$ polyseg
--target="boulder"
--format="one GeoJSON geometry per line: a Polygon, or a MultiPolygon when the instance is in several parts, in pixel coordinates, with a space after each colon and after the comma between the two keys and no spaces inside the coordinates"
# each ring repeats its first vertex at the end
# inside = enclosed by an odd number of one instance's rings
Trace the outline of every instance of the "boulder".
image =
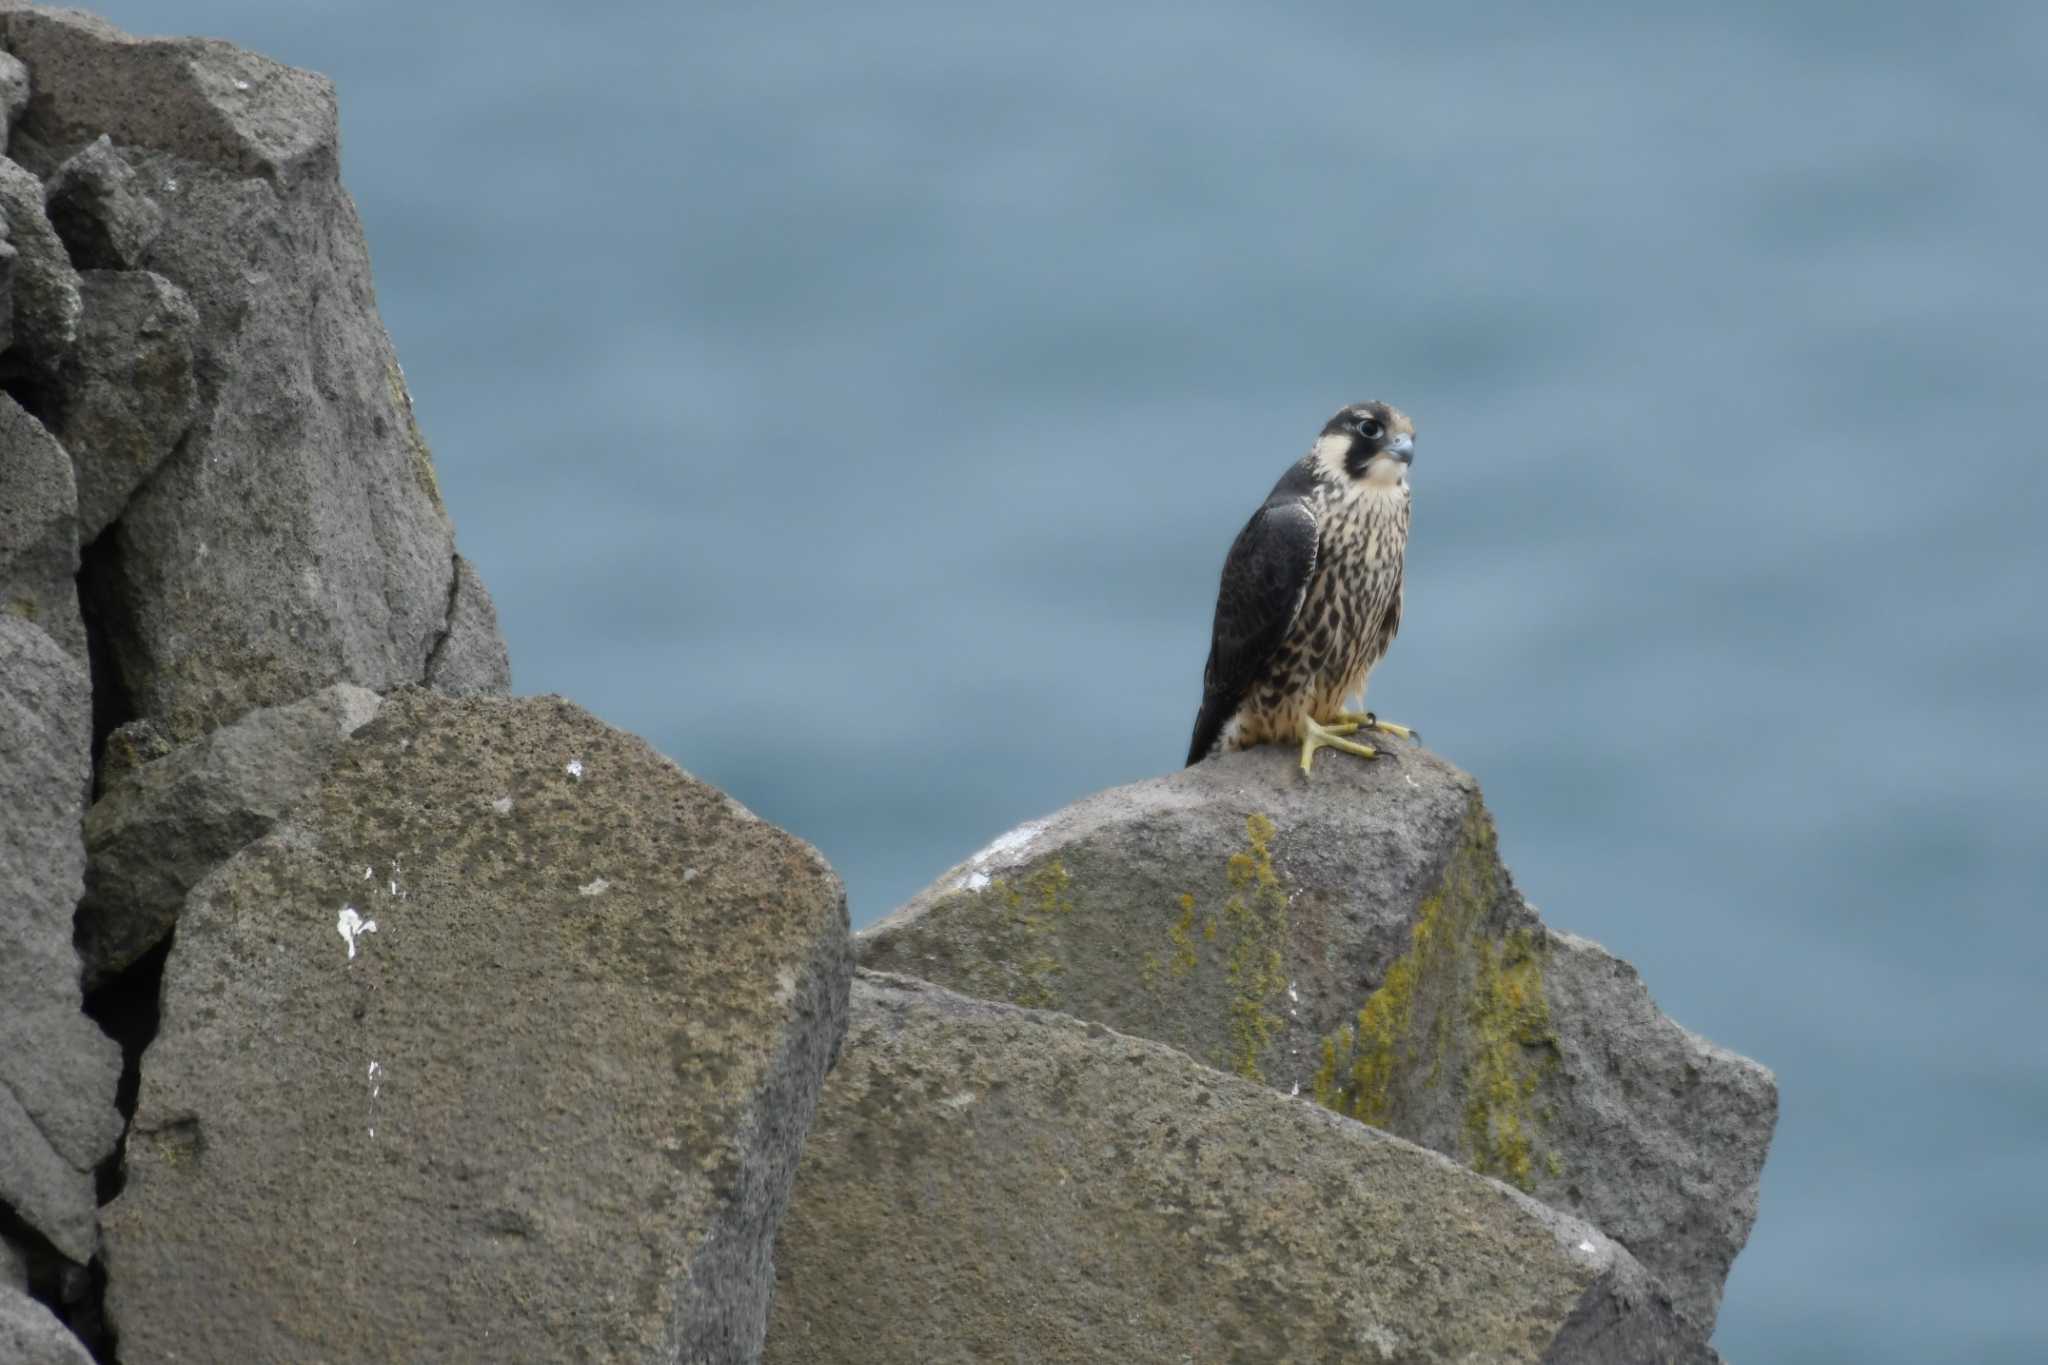
{"type": "Polygon", "coordinates": [[[121,514],[133,494],[156,470],[189,428],[198,406],[190,343],[199,318],[182,291],[161,276],[145,271],[86,270],[81,277],[82,316],[77,343],[64,363],[53,418],[54,432],[72,457],[78,491],[81,542],[90,542],[121,514]]]}
{"type": "Polygon", "coordinates": [[[1005,834],[858,938],[863,966],[916,975],[973,995],[1062,1011],[1175,1045],[1216,1066],[1329,1107],[1447,1154],[1605,1229],[1667,1283],[1684,1311],[1710,1330],[1726,1273],[1756,1217],[1758,1182],[1776,1111],[1775,1083],[1767,1069],[1699,1039],[1659,1013],[1633,970],[1588,941],[1550,932],[1512,886],[1474,780],[1418,747],[1399,744],[1376,762],[1325,761],[1304,781],[1290,751],[1263,747],[1098,795],[1005,834]]]}
{"type": "Polygon", "coordinates": [[[0,1284],[0,1360],[12,1365],[92,1365],[92,1358],[85,1348],[49,1310],[23,1292],[0,1284]]]}
{"type": "Polygon", "coordinates": [[[145,253],[162,226],[163,212],[144,190],[135,171],[104,134],[65,161],[50,178],[45,191],[47,213],[77,268],[125,271],[141,269],[145,253]]]}
{"type": "Polygon", "coordinates": [[[90,769],[90,695],[85,666],[33,624],[0,612],[0,807],[0,981],[0,1196],[4,1204],[71,1261],[83,1263],[95,1252],[95,1168],[113,1151],[122,1127],[114,1101],[121,1063],[119,1049],[83,1014],[71,920],[83,887],[85,855],[80,829],[90,769]]]}
{"type": "Polygon", "coordinates": [[[860,1365],[874,1361],[1268,1361],[1707,1362],[1716,1358],[1638,1263],[1601,1232],[1425,1149],[1196,1062],[1184,1052],[1063,1016],[970,999],[914,979],[861,972],[843,1055],[826,1088],[777,1246],[775,1296],[765,1359],[775,1365],[860,1365]]]}
{"type": "Polygon", "coordinates": [[[12,347],[45,369],[53,369],[74,342],[82,309],[79,277],[46,214],[42,185],[35,175],[12,160],[0,156],[0,214],[7,224],[9,240],[16,253],[12,271],[12,347]]]}
{"type": "MultiPolygon", "coordinates": [[[[395,356],[378,317],[360,222],[339,180],[335,98],[330,82],[216,41],[134,38],[86,14],[30,6],[0,10],[0,42],[29,67],[34,91],[11,145],[21,160],[67,185],[61,168],[103,136],[131,167],[147,167],[126,189],[155,201],[163,221],[141,257],[149,271],[183,292],[197,318],[189,339],[199,403],[187,433],[115,518],[90,574],[119,682],[137,717],[156,720],[174,743],[184,743],[254,708],[289,702],[338,681],[382,691],[423,680],[457,594],[453,536],[395,356]]],[[[154,410],[122,419],[152,453],[181,425],[181,387],[170,384],[154,410]]],[[[13,214],[18,325],[30,318],[36,254],[13,214]]],[[[40,185],[16,167],[15,180],[46,232],[40,185]]],[[[47,351],[48,325],[17,334],[16,347],[47,351]]]]}
{"type": "Polygon", "coordinates": [[[376,694],[350,684],[337,684],[299,702],[257,710],[165,756],[117,775],[85,816],[86,892],[76,918],[76,937],[87,989],[92,989],[154,948],[171,930],[187,893],[208,871],[266,831],[326,773],[349,736],[375,716],[382,702],[376,694]]]}
{"type": "Polygon", "coordinates": [[[71,457],[41,424],[10,396],[0,392],[0,613],[33,622],[82,664],[87,658],[87,642],[76,583],[79,561],[77,501],[71,457]]]}
{"type": "Polygon", "coordinates": [[[193,888],[164,969],[161,1029],[145,1060],[123,1194],[105,1210],[109,1304],[124,1360],[591,1359],[752,1360],[765,1327],[772,1241],[826,1069],[844,1030],[851,961],[842,888],[820,856],[650,750],[559,699],[462,699],[412,689],[393,696],[286,819],[193,888]]]}

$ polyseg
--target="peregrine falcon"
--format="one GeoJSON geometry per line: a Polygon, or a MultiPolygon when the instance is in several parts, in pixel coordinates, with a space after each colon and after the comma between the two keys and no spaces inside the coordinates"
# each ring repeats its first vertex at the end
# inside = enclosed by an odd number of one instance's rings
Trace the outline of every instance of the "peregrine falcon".
{"type": "Polygon", "coordinates": [[[1349,697],[1363,694],[1370,671],[1386,652],[1399,627],[1403,595],[1403,559],[1410,519],[1409,473],[1414,427],[1405,415],[1383,402],[1348,405],[1329,421],[1307,455],[1285,473],[1233,543],[1223,566],[1202,698],[1189,749],[1189,766],[1211,755],[1263,743],[1300,741],[1303,774],[1310,773],[1314,752],[1324,746],[1371,759],[1378,750],[1344,737],[1362,729],[1413,738],[1412,730],[1343,707],[1349,697]]]}

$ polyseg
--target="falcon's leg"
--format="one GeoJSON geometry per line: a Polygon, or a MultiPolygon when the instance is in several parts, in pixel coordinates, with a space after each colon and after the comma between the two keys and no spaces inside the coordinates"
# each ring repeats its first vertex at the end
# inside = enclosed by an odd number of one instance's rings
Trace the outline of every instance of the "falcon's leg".
{"type": "Polygon", "coordinates": [[[1339,711],[1335,718],[1338,722],[1360,728],[1377,731],[1412,740],[1419,740],[1419,734],[1409,727],[1379,720],[1372,712],[1361,712],[1339,711]]]}
{"type": "Polygon", "coordinates": [[[1300,765],[1305,775],[1310,775],[1313,756],[1317,748],[1328,747],[1366,758],[1377,758],[1378,751],[1369,745],[1354,742],[1341,737],[1359,728],[1356,722],[1345,722],[1326,727],[1317,723],[1313,718],[1304,716],[1302,720],[1302,752],[1300,765]]]}

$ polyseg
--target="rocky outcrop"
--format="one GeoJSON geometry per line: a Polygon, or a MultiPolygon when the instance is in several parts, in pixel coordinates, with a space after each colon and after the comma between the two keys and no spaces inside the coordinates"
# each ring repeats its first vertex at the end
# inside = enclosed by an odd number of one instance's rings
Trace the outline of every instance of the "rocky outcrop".
{"type": "Polygon", "coordinates": [[[1633,970],[1589,941],[1549,931],[1512,886],[1473,779],[1417,747],[1402,745],[1381,761],[1320,764],[1310,783],[1279,748],[1246,752],[1098,795],[1001,837],[858,939],[863,966],[918,975],[970,994],[1063,1011],[1177,1046],[1213,1064],[1427,1145],[1603,1228],[1663,1279],[1687,1314],[1711,1328],[1725,1275],[1756,1217],[1758,1182],[1777,1107],[1774,1081],[1766,1069],[1696,1037],[1659,1013],[1633,970]]]}
{"type": "Polygon", "coordinates": [[[113,1152],[122,1124],[113,1102],[121,1063],[118,1049],[82,1014],[77,962],[71,943],[73,911],[81,895],[86,859],[80,826],[89,782],[90,703],[83,662],[69,655],[36,626],[0,611],[0,772],[0,952],[0,1201],[63,1256],[82,1264],[95,1250],[95,1168],[113,1152]]]}
{"type": "Polygon", "coordinates": [[[1422,1148],[1198,1063],[1181,1051],[1065,1017],[969,999],[911,979],[861,973],[843,1056],[828,1083],[778,1248],[776,1300],[765,1359],[778,1365],[853,1365],[857,1362],[1018,1359],[1052,1362],[1211,1360],[1573,1362],[1713,1361],[1714,1355],[1633,1259],[1600,1232],[1422,1148]]]}
{"type": "Polygon", "coordinates": [[[462,693],[503,693],[509,684],[505,651],[483,583],[458,557],[391,346],[377,318],[360,229],[340,179],[329,83],[212,41],[133,39],[89,15],[0,1],[0,457],[0,869],[0,1245],[37,1296],[93,1335],[98,1198],[120,1187],[122,1115],[153,1027],[160,947],[192,882],[270,825],[319,775],[379,693],[425,681],[462,693]],[[87,948],[88,997],[73,936],[87,948]]]}
{"type": "Polygon", "coordinates": [[[335,98],[329,82],[215,41],[132,38],[87,15],[29,7],[0,11],[0,42],[29,68],[32,96],[9,144],[15,167],[0,166],[0,192],[18,253],[14,314],[29,407],[57,430],[76,424],[79,468],[118,472],[120,479],[83,477],[88,527],[107,521],[89,576],[118,680],[132,715],[156,719],[173,742],[187,742],[253,708],[290,702],[339,681],[382,691],[424,679],[458,593],[453,537],[396,358],[377,316],[361,226],[338,177],[335,98]],[[126,266],[82,285],[43,209],[44,188],[31,171],[49,176],[63,232],[94,265],[126,266]]]}
{"type": "Polygon", "coordinates": [[[843,1032],[851,962],[842,889],[820,857],[651,751],[559,699],[457,701],[418,690],[391,697],[295,813],[194,888],[165,972],[162,1028],[148,1055],[128,1152],[128,1189],[106,1210],[110,1299],[126,1360],[575,1358],[745,1360],[758,1349],[766,1313],[771,1245],[824,1072],[843,1032]]]}
{"type": "Polygon", "coordinates": [[[88,863],[85,895],[76,915],[76,941],[88,987],[97,986],[135,962],[169,935],[188,892],[208,871],[266,831],[323,776],[350,735],[375,716],[383,700],[377,694],[350,684],[337,684],[299,702],[253,711],[203,738],[131,770],[108,775],[105,793],[85,816],[88,863]]]}

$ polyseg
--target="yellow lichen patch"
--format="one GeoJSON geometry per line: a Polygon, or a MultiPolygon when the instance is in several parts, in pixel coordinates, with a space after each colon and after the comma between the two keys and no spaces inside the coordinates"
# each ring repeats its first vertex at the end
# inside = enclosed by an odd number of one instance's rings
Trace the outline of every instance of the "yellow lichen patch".
{"type": "Polygon", "coordinates": [[[1285,951],[1290,926],[1288,898],[1271,863],[1271,842],[1276,832],[1272,820],[1259,813],[1247,818],[1250,851],[1233,855],[1229,867],[1230,891],[1219,919],[1230,929],[1233,939],[1227,954],[1228,974],[1233,985],[1231,1069],[1252,1080],[1263,1080],[1258,1060],[1285,1022],[1269,1005],[1286,987],[1285,951]]]}
{"type": "MultiPolygon", "coordinates": [[[[1534,1127],[1528,1103],[1555,1056],[1547,1002],[1543,989],[1540,950],[1527,930],[1517,930],[1496,945],[1482,936],[1474,941],[1478,975],[1466,1010],[1471,1052],[1465,1071],[1465,1157],[1474,1168],[1526,1186],[1534,1168],[1534,1127]]],[[[1554,1152],[1545,1157],[1546,1167],[1556,1174],[1557,1158],[1554,1152]]]]}
{"type": "Polygon", "coordinates": [[[1553,1177],[1562,1171],[1555,1153],[1538,1153],[1538,1123],[1530,1101],[1556,1057],[1542,977],[1542,943],[1526,928],[1502,934],[1487,921],[1501,890],[1493,829],[1476,804],[1443,880],[1418,909],[1407,952],[1390,965],[1381,986],[1365,1001],[1354,1021],[1326,1038],[1312,1090],[1319,1104],[1447,1151],[1453,1145],[1473,1168],[1526,1185],[1539,1162],[1553,1177]],[[1462,1128],[1450,1133],[1427,1131],[1412,1099],[1439,1086],[1448,1074],[1456,1079],[1462,1104],[1462,1128]]]}
{"type": "Polygon", "coordinates": [[[1022,933],[1010,957],[1010,969],[1020,978],[1005,997],[1027,1007],[1049,1007],[1057,1003],[1052,981],[1063,969],[1045,941],[1059,921],[1075,909],[1069,889],[1070,877],[1063,863],[1055,862],[1037,870],[1017,884],[1001,878],[991,883],[987,893],[999,899],[1007,922],[1022,933]]]}
{"type": "Polygon", "coordinates": [[[1208,964],[1220,968],[1229,985],[1228,1038],[1213,1049],[1209,1058],[1217,1065],[1253,1080],[1264,1080],[1260,1061],[1286,1022],[1274,1005],[1287,986],[1286,951],[1290,930],[1288,894],[1272,862],[1272,843],[1278,831],[1269,817],[1255,813],[1246,818],[1247,847],[1226,859],[1223,897],[1218,908],[1204,913],[1194,893],[1182,893],[1178,898],[1179,912],[1166,933],[1171,952],[1165,963],[1148,953],[1141,975],[1147,990],[1160,988],[1163,976],[1180,983],[1208,964]]]}

